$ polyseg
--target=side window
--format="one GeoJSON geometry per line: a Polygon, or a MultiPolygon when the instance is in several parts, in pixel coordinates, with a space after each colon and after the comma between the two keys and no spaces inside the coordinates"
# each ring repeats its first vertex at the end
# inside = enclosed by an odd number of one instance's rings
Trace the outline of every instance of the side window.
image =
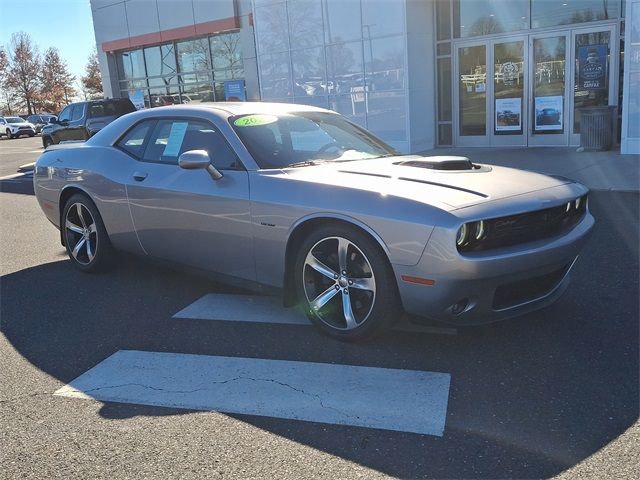
{"type": "Polygon", "coordinates": [[[67,122],[71,120],[71,113],[73,106],[74,105],[69,105],[61,112],[58,118],[60,122],[66,121],[67,122]]]}
{"type": "Polygon", "coordinates": [[[78,104],[73,107],[73,108],[71,121],[75,121],[79,120],[83,117],[84,111],[84,104],[78,104]]]}
{"type": "Polygon", "coordinates": [[[160,120],[156,125],[150,138],[144,154],[144,161],[173,164],[177,165],[179,156],[186,151],[195,150],[204,150],[208,152],[213,165],[220,169],[235,169],[240,167],[237,157],[220,132],[212,124],[203,121],[174,119],[172,120],[160,120]]]}
{"type": "Polygon", "coordinates": [[[129,131],[117,144],[118,147],[136,158],[140,159],[144,152],[145,146],[146,146],[144,142],[155,123],[155,120],[148,120],[150,121],[145,121],[139,124],[129,131]]]}

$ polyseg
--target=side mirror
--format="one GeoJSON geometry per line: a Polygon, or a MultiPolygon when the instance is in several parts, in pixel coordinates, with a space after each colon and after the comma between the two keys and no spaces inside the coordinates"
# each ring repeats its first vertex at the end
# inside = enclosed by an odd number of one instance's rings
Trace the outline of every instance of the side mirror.
{"type": "Polygon", "coordinates": [[[61,120],[63,121],[59,121],[55,122],[62,126],[67,126],[69,125],[69,121],[65,120],[61,120]]]}
{"type": "Polygon", "coordinates": [[[223,177],[222,173],[215,168],[211,163],[210,157],[206,151],[202,150],[192,150],[182,153],[178,159],[178,164],[181,168],[189,170],[200,169],[206,169],[207,171],[214,180],[218,180],[223,177]]]}

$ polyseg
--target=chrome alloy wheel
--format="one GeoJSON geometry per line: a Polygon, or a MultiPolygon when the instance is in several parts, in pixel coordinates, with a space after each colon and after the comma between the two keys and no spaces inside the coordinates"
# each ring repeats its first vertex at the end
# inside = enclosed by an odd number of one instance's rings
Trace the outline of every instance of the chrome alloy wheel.
{"type": "Polygon", "coordinates": [[[91,263],[95,256],[98,246],[97,227],[94,219],[87,207],[81,203],[74,203],[67,211],[65,222],[65,239],[69,248],[69,252],[77,262],[83,265],[87,265],[91,263]]]}
{"type": "Polygon", "coordinates": [[[354,243],[342,237],[327,237],[318,242],[308,251],[303,268],[303,278],[305,295],[310,313],[332,328],[342,330],[352,330],[363,324],[369,317],[375,303],[376,293],[376,281],[370,261],[354,243]]]}

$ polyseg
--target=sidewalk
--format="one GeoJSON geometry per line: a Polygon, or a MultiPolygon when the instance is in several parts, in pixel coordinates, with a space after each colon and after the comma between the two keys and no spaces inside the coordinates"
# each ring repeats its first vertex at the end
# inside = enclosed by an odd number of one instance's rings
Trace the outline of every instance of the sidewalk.
{"type": "Polygon", "coordinates": [[[538,172],[565,176],[584,184],[593,190],[631,191],[636,192],[640,191],[640,156],[634,155],[621,155],[618,150],[603,152],[577,152],[575,147],[481,148],[441,148],[420,152],[424,155],[455,155],[466,156],[473,162],[512,167],[538,172]]]}

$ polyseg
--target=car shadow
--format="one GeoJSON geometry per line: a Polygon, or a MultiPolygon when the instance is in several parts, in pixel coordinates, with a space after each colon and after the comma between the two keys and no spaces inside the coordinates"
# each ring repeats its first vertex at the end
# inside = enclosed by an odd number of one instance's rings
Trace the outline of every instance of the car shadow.
{"type": "Polygon", "coordinates": [[[0,180],[0,193],[7,193],[29,195],[34,195],[34,188],[32,178],[29,174],[24,174],[12,178],[0,180]]]}
{"type": "MultiPolygon", "coordinates": [[[[466,478],[543,477],[555,475],[577,464],[609,444],[636,422],[638,415],[638,235],[637,228],[637,194],[593,194],[592,207],[598,222],[593,237],[573,270],[573,282],[562,300],[546,310],[495,325],[460,330],[458,335],[420,335],[396,332],[366,343],[346,344],[323,336],[311,327],[172,319],[172,315],[206,293],[246,293],[202,277],[123,256],[109,273],[88,275],[76,271],[68,261],[56,261],[2,276],[1,330],[16,351],[36,367],[66,384],[120,349],[295,360],[446,372],[452,374],[446,429],[443,437],[234,414],[229,416],[269,432],[390,475],[405,478],[430,477],[466,478]]],[[[104,402],[99,413],[104,418],[123,421],[134,416],[190,415],[192,411],[104,402]]]]}

